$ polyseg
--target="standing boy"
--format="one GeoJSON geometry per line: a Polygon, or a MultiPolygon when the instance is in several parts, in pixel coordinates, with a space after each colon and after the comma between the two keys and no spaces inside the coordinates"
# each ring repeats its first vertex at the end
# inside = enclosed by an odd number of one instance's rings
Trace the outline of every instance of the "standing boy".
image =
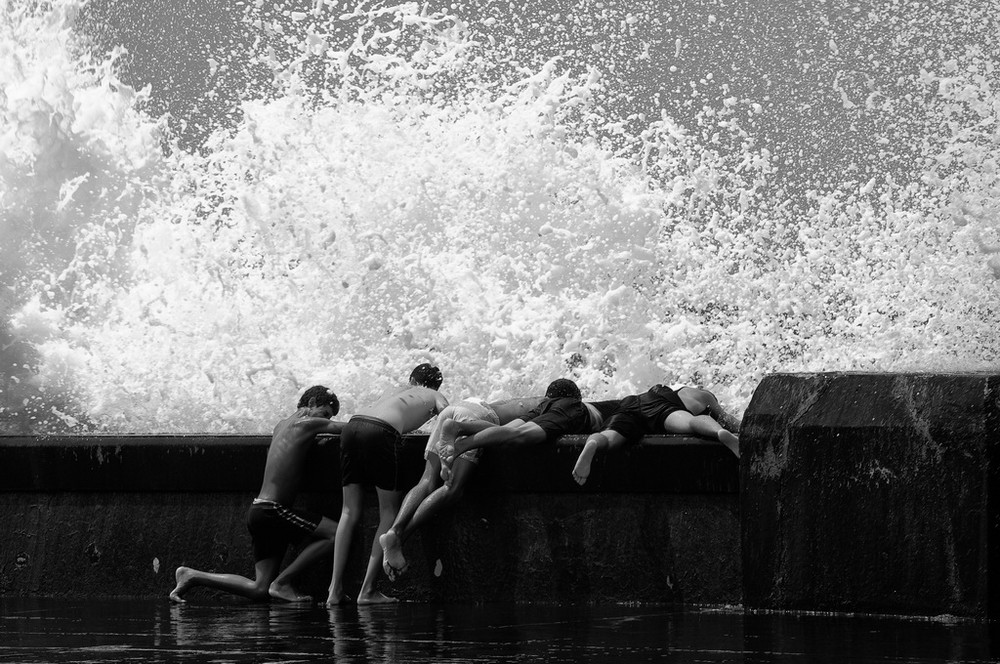
{"type": "Polygon", "coordinates": [[[441,370],[428,364],[421,364],[414,369],[406,385],[353,416],[344,428],[341,437],[341,465],[343,492],[343,508],[337,531],[332,577],[326,605],[333,606],[345,600],[343,581],[352,537],[361,520],[363,505],[363,490],[365,485],[375,485],[379,503],[380,518],[365,575],[357,600],[358,605],[396,601],[376,591],[374,585],[381,566],[383,552],[378,540],[390,527],[398,513],[405,488],[401,484],[399,461],[403,434],[414,430],[448,406],[447,399],[437,391],[443,381],[441,370]]]}
{"type": "Polygon", "coordinates": [[[183,596],[194,587],[200,586],[217,589],[262,602],[271,598],[286,601],[310,601],[310,597],[296,592],[290,585],[291,580],[309,565],[329,553],[333,548],[338,523],[328,518],[291,507],[297,493],[307,453],[315,443],[317,434],[340,432],[345,424],[330,419],[339,412],[339,401],[334,393],[324,386],[312,386],[299,399],[297,411],[275,426],[267,457],[261,490],[247,512],[246,521],[251,536],[255,563],[255,579],[250,579],[236,574],[210,573],[182,566],[175,571],[176,586],[168,596],[172,602],[185,603],[183,596]],[[280,565],[290,542],[309,537],[309,542],[287,568],[279,574],[280,565]]]}

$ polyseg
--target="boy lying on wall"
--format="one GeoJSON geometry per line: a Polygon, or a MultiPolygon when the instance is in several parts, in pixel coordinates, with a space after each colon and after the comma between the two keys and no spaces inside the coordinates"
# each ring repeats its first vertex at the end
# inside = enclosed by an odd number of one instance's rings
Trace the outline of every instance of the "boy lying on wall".
{"type": "Polygon", "coordinates": [[[739,438],[730,429],[739,430],[740,423],[722,410],[715,395],[704,389],[684,386],[675,391],[663,385],[656,385],[644,393],[627,397],[621,400],[619,407],[607,420],[602,430],[589,436],[578,458],[572,473],[576,482],[582,485],[588,480],[594,455],[601,450],[614,451],[627,444],[636,442],[646,435],[669,434],[686,434],[706,437],[722,442],[738,459],[739,455],[739,438]]]}

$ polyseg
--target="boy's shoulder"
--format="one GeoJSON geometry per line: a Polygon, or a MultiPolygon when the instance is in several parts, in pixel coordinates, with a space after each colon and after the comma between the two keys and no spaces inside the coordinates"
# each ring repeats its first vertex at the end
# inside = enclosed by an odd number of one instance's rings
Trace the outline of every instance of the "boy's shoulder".
{"type": "Polygon", "coordinates": [[[317,430],[328,427],[330,420],[324,418],[305,415],[295,414],[282,420],[275,426],[272,438],[272,443],[281,441],[287,444],[297,444],[310,441],[317,430]]]}

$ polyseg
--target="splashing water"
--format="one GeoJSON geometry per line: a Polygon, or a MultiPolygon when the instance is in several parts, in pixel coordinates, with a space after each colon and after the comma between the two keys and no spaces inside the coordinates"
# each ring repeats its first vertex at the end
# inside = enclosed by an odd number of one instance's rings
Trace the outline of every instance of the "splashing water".
{"type": "Polygon", "coordinates": [[[591,2],[561,16],[532,7],[436,11],[417,4],[248,8],[243,24],[253,43],[210,62],[212,76],[226,69],[258,72],[227,120],[187,150],[183,119],[164,113],[156,91],[123,83],[130,55],[118,48],[103,58],[78,26],[81,4],[68,1],[27,9],[9,1],[3,8],[0,179],[0,431],[261,432],[289,410],[301,388],[323,382],[339,393],[347,415],[405,377],[414,364],[429,360],[443,367],[448,397],[538,394],[553,377],[573,376],[593,399],[638,392],[657,382],[703,383],[734,411],[743,410],[762,375],[776,371],[996,369],[1000,265],[997,64],[988,47],[997,33],[995,17],[973,6],[946,30],[929,11],[915,19],[904,2],[876,14],[851,12],[806,25],[813,40],[793,56],[774,61],[774,41],[755,49],[738,29],[753,30],[769,18],[658,11],[652,5],[591,2]],[[871,38],[866,48],[887,50],[882,62],[860,69],[864,48],[838,40],[837,22],[871,38]],[[730,66],[705,46],[719,30],[732,30],[730,66]]]}

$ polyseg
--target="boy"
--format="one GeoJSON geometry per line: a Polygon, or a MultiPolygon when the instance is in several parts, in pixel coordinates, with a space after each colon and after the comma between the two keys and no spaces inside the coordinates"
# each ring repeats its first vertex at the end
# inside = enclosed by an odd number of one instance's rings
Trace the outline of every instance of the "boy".
{"type": "Polygon", "coordinates": [[[438,368],[425,363],[416,367],[410,375],[409,383],[353,416],[344,428],[341,437],[341,464],[343,495],[343,509],[337,530],[332,577],[326,604],[329,608],[346,600],[343,583],[351,540],[362,516],[364,484],[374,484],[378,497],[380,517],[364,579],[357,600],[358,605],[396,601],[375,591],[374,584],[381,566],[382,552],[379,539],[391,526],[399,510],[404,491],[399,474],[398,456],[403,434],[416,429],[448,406],[447,399],[437,391],[443,381],[442,373],[438,368]]]}
{"type": "Polygon", "coordinates": [[[442,484],[439,443],[443,426],[448,420],[469,421],[484,421],[498,426],[524,417],[542,401],[542,397],[528,397],[489,403],[473,397],[448,406],[441,413],[428,441],[424,455],[426,462],[423,475],[416,485],[407,493],[395,521],[385,534],[378,539],[383,551],[383,570],[393,582],[408,569],[408,564],[402,552],[403,542],[417,529],[436,517],[442,510],[459,500],[463,494],[474,469],[478,466],[482,450],[474,449],[457,458],[447,483],[442,484]]]}
{"type": "Polygon", "coordinates": [[[721,408],[715,395],[704,389],[684,386],[675,391],[663,385],[656,385],[644,393],[624,398],[618,410],[609,418],[602,431],[595,433],[588,438],[572,472],[574,480],[581,486],[588,480],[594,455],[601,450],[613,451],[628,443],[634,443],[647,434],[689,434],[702,436],[718,440],[739,458],[739,437],[722,426],[719,419],[738,432],[740,423],[727,415],[721,408]]]}
{"type": "Polygon", "coordinates": [[[211,573],[182,566],[175,571],[176,586],[168,596],[171,601],[181,603],[187,601],[182,597],[194,587],[202,586],[221,590],[257,601],[274,599],[291,602],[310,601],[310,597],[296,592],[290,585],[291,580],[312,563],[332,551],[338,523],[328,518],[291,507],[297,493],[307,453],[315,443],[317,434],[341,432],[344,423],[330,421],[339,411],[339,401],[335,394],[324,386],[312,386],[300,398],[296,412],[276,425],[268,451],[261,490],[247,512],[246,523],[251,536],[255,563],[255,578],[251,579],[235,574],[211,573]],[[305,537],[311,540],[286,569],[279,574],[279,569],[287,548],[292,541],[305,537]]]}
{"type": "Polygon", "coordinates": [[[548,385],[545,396],[539,405],[522,418],[514,420],[501,427],[485,421],[466,422],[448,419],[442,426],[441,460],[443,465],[442,474],[448,474],[457,456],[474,449],[506,444],[520,445],[553,442],[563,435],[587,433],[601,430],[604,419],[617,410],[620,400],[593,402],[582,401],[580,390],[572,380],[558,379],[548,385]]]}

